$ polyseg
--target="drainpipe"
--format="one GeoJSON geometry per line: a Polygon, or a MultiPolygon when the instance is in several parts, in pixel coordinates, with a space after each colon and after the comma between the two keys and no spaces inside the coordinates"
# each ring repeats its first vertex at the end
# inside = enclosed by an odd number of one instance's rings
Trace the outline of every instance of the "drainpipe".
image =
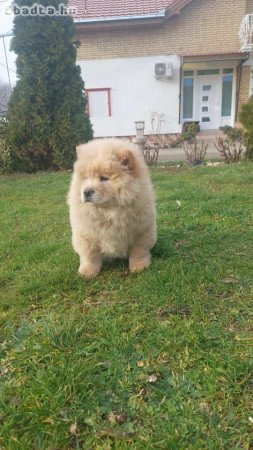
{"type": "Polygon", "coordinates": [[[241,87],[242,71],[243,63],[246,61],[242,61],[241,60],[240,65],[237,66],[237,83],[236,100],[235,117],[235,122],[237,122],[239,109],[239,102],[241,87]]]}
{"type": "Polygon", "coordinates": [[[181,124],[181,114],[182,106],[181,102],[182,98],[182,84],[183,72],[184,58],[185,57],[181,56],[180,61],[180,83],[179,100],[179,122],[177,123],[181,124]]]}

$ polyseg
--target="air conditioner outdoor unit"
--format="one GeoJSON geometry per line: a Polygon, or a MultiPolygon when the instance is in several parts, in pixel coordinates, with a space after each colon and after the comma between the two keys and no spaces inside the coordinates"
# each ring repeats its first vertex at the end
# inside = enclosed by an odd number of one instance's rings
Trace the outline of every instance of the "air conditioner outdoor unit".
{"type": "Polygon", "coordinates": [[[156,63],[155,66],[155,76],[157,79],[164,78],[171,78],[173,74],[173,66],[171,62],[167,63],[156,63]]]}

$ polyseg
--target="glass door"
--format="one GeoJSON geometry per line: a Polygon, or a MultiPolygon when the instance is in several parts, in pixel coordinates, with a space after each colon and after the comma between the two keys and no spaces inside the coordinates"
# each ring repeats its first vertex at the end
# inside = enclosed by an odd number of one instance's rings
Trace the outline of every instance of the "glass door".
{"type": "Polygon", "coordinates": [[[219,77],[214,75],[202,76],[197,77],[198,88],[199,108],[199,112],[200,130],[211,130],[219,128],[220,116],[221,115],[220,88],[219,77]]]}

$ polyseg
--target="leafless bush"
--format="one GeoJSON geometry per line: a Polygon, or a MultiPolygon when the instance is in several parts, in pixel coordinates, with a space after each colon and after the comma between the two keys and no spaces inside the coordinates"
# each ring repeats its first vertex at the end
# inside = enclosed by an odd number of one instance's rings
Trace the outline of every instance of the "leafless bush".
{"type": "Polygon", "coordinates": [[[150,116],[151,128],[150,133],[151,135],[160,136],[161,132],[162,125],[165,121],[165,118],[166,114],[162,112],[156,111],[151,111],[151,118],[150,116]]]}
{"type": "Polygon", "coordinates": [[[10,96],[10,89],[8,83],[5,82],[0,79],[0,114],[4,116],[6,114],[7,110],[8,103],[10,96]]]}
{"type": "Polygon", "coordinates": [[[144,143],[143,148],[142,146],[142,151],[145,161],[147,165],[155,165],[158,159],[160,148],[159,144],[153,143],[144,143]]]}
{"type": "Polygon", "coordinates": [[[243,149],[242,142],[231,142],[227,139],[222,139],[224,138],[219,137],[215,143],[214,141],[214,144],[216,148],[224,160],[224,162],[228,164],[233,163],[237,163],[240,161],[243,151],[243,149]]]}
{"type": "Polygon", "coordinates": [[[205,144],[204,141],[200,142],[195,139],[194,139],[192,143],[183,142],[183,147],[188,163],[192,165],[196,165],[201,164],[204,160],[209,144],[205,144]]]}
{"type": "Polygon", "coordinates": [[[171,141],[172,143],[174,138],[175,140],[175,135],[163,135],[163,134],[159,136],[153,135],[152,137],[152,135],[145,137],[145,143],[151,146],[151,148],[155,144],[160,147],[160,149],[170,148],[171,146],[171,141]]]}
{"type": "Polygon", "coordinates": [[[164,148],[166,140],[165,136],[161,134],[162,125],[165,121],[165,113],[157,111],[152,111],[150,119],[151,125],[151,129],[150,131],[151,137],[145,139],[145,141],[142,147],[142,152],[147,165],[152,165],[156,163],[158,159],[160,148],[164,148]]]}

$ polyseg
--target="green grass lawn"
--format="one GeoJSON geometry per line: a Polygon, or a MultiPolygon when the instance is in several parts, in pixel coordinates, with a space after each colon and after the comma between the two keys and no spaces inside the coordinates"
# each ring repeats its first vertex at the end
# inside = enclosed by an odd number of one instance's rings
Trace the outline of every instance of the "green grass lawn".
{"type": "Polygon", "coordinates": [[[44,174],[29,176],[8,176],[0,178],[0,260],[0,309],[1,313],[0,344],[1,361],[0,372],[0,448],[17,450],[110,449],[253,449],[253,334],[253,165],[241,164],[230,166],[183,168],[158,166],[152,173],[157,199],[159,239],[153,251],[153,263],[147,271],[137,275],[130,274],[126,262],[120,261],[105,265],[101,275],[93,281],[87,281],[77,276],[78,260],[71,247],[66,196],[70,179],[70,173],[44,174]]]}

